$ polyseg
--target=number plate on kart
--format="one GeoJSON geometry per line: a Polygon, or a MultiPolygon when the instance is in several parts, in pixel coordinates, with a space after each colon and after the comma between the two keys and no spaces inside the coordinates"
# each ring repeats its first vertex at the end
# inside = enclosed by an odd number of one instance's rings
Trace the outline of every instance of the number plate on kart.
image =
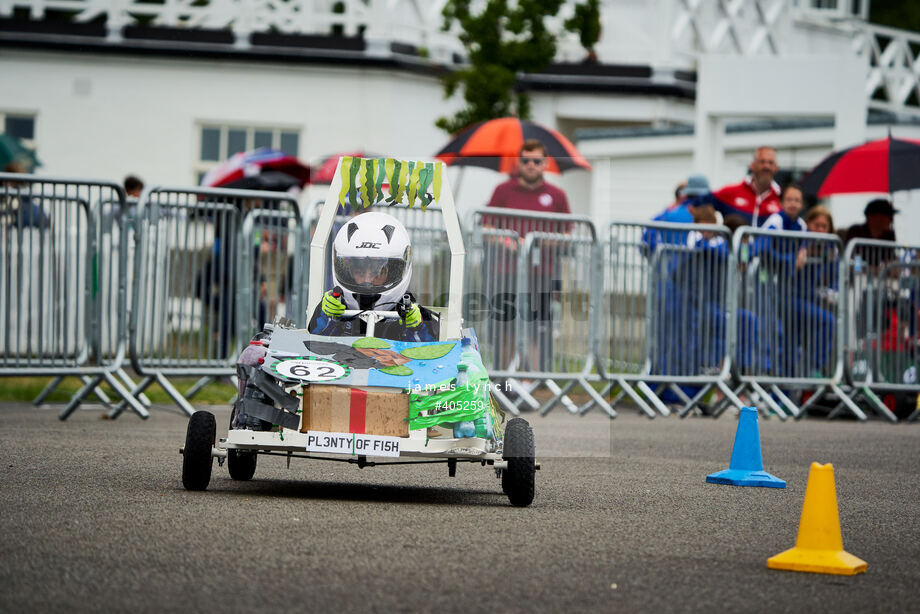
{"type": "Polygon", "coordinates": [[[318,383],[329,382],[346,377],[350,372],[349,367],[326,358],[311,356],[298,356],[277,361],[271,367],[272,372],[283,379],[318,383]]]}
{"type": "Polygon", "coordinates": [[[400,438],[387,436],[345,433],[334,433],[318,431],[307,431],[306,436],[306,451],[311,452],[348,454],[355,456],[361,455],[370,456],[398,457],[400,453],[400,438]]]}

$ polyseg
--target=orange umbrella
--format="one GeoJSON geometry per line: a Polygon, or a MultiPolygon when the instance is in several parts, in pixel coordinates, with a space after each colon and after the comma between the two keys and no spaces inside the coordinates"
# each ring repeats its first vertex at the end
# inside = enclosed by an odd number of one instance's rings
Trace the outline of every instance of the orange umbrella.
{"type": "Polygon", "coordinates": [[[546,168],[547,172],[559,173],[575,168],[590,170],[591,166],[570,141],[557,131],[532,122],[511,117],[507,117],[480,122],[461,131],[442,149],[436,154],[436,158],[449,165],[482,167],[509,174],[515,169],[521,147],[524,141],[532,138],[540,141],[547,148],[547,164],[546,168]]]}

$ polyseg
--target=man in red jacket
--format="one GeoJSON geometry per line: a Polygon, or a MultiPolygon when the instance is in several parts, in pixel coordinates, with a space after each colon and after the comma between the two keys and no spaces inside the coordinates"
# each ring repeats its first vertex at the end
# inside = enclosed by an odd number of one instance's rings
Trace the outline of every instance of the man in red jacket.
{"type": "Polygon", "coordinates": [[[725,186],[709,195],[700,198],[698,205],[710,204],[724,216],[734,214],[741,215],[750,225],[759,226],[771,215],[782,210],[779,202],[780,186],[773,180],[778,169],[775,149],[767,145],[756,148],[750,167],[750,174],[739,183],[725,186]]]}

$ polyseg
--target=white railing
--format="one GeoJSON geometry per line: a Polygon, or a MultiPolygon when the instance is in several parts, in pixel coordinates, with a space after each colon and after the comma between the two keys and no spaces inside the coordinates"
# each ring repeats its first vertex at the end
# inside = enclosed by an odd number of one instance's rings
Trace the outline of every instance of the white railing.
{"type": "Polygon", "coordinates": [[[0,17],[10,17],[15,9],[28,9],[30,19],[40,20],[50,11],[69,13],[75,23],[84,23],[104,17],[109,39],[116,40],[122,39],[122,27],[130,25],[147,25],[194,29],[231,29],[238,47],[248,47],[250,33],[272,31],[289,34],[323,35],[337,31],[346,36],[363,35],[371,55],[388,52],[390,42],[399,42],[425,49],[431,58],[437,61],[449,60],[453,53],[463,52],[455,33],[441,32],[441,12],[446,0],[214,0],[205,3],[194,0],[163,0],[156,2],[137,0],[0,0],[0,17]]]}
{"type": "Polygon", "coordinates": [[[676,0],[671,38],[675,51],[692,55],[714,53],[729,53],[743,55],[780,54],[776,33],[781,26],[781,20],[788,18],[788,0],[676,0]]]}
{"type": "Polygon", "coordinates": [[[693,57],[709,53],[721,53],[741,55],[781,55],[806,49],[787,28],[803,27],[798,37],[815,35],[810,26],[820,25],[826,34],[847,42],[855,54],[867,58],[868,70],[865,91],[869,108],[920,117],[920,33],[874,25],[867,22],[869,2],[862,0],[676,0],[671,37],[672,48],[675,54],[693,57]]]}
{"type": "MultiPolygon", "coordinates": [[[[869,107],[920,116],[920,53],[920,34],[867,24],[869,0],[673,0],[649,4],[635,0],[603,0],[602,19],[610,26],[624,19],[646,29],[664,28],[667,33],[663,38],[650,31],[632,41],[650,46],[646,54],[651,63],[693,69],[694,59],[701,54],[778,55],[802,49],[800,38],[810,36],[807,31],[795,32],[796,24],[819,24],[836,37],[850,42],[854,52],[868,58],[869,70],[865,91],[869,107]],[[660,9],[672,19],[647,21],[642,14],[660,9]],[[657,41],[667,40],[669,51],[651,51],[657,41]]],[[[428,61],[450,65],[456,56],[465,56],[456,31],[443,32],[441,12],[447,0],[209,0],[159,0],[0,0],[0,17],[12,17],[14,10],[28,10],[30,19],[40,20],[50,11],[70,13],[74,22],[83,23],[104,17],[110,40],[121,40],[123,26],[144,24],[177,28],[230,29],[238,47],[249,47],[251,33],[273,31],[290,34],[328,34],[336,31],[348,36],[363,35],[369,56],[388,56],[393,42],[415,46],[428,61]]],[[[623,31],[606,25],[596,49],[602,62],[622,62],[624,50],[616,45],[623,31]]],[[[560,36],[557,61],[579,61],[585,54],[574,34],[560,36]]],[[[561,33],[563,21],[571,15],[576,1],[570,0],[548,24],[551,29],[561,33]]]]}
{"type": "MultiPolygon", "coordinates": [[[[209,0],[203,2],[196,0],[0,0],[0,17],[11,17],[15,9],[28,11],[29,19],[42,20],[48,12],[68,13],[75,23],[84,23],[104,17],[109,40],[121,41],[123,26],[146,25],[193,29],[228,29],[233,32],[236,47],[248,48],[250,33],[272,31],[288,34],[322,35],[336,31],[347,36],[363,35],[369,55],[387,55],[392,42],[412,45],[430,60],[441,63],[452,63],[455,54],[466,55],[457,37],[457,30],[442,32],[442,11],[447,0],[209,0]]],[[[559,40],[559,59],[572,60],[584,57],[584,53],[575,34],[565,33],[559,40]]],[[[561,32],[563,21],[573,14],[575,2],[571,0],[547,23],[550,29],[561,32]]]]}
{"type": "Polygon", "coordinates": [[[869,71],[865,90],[870,108],[920,116],[920,53],[914,50],[920,49],[920,34],[913,32],[879,26],[863,22],[855,22],[854,26],[856,33],[853,42],[853,48],[856,53],[868,57],[869,71]]]}

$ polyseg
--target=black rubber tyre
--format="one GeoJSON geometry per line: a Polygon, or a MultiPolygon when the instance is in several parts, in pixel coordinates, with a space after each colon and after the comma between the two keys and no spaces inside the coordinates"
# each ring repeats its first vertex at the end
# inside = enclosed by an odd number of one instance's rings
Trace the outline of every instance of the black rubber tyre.
{"type": "Polygon", "coordinates": [[[183,454],[182,480],[184,487],[188,490],[205,490],[209,483],[212,469],[213,459],[211,453],[216,437],[216,423],[214,415],[205,411],[197,411],[190,418],[187,429],[187,436],[183,454]]]}
{"type": "Polygon", "coordinates": [[[235,480],[250,480],[253,476],[256,470],[258,455],[256,452],[243,450],[229,449],[227,457],[227,464],[230,477],[235,480]]]}
{"type": "Polygon", "coordinates": [[[509,420],[504,432],[503,458],[508,464],[507,468],[502,471],[502,488],[512,505],[523,507],[529,506],[533,501],[535,493],[535,447],[532,429],[526,420],[519,418],[509,420]]]}

